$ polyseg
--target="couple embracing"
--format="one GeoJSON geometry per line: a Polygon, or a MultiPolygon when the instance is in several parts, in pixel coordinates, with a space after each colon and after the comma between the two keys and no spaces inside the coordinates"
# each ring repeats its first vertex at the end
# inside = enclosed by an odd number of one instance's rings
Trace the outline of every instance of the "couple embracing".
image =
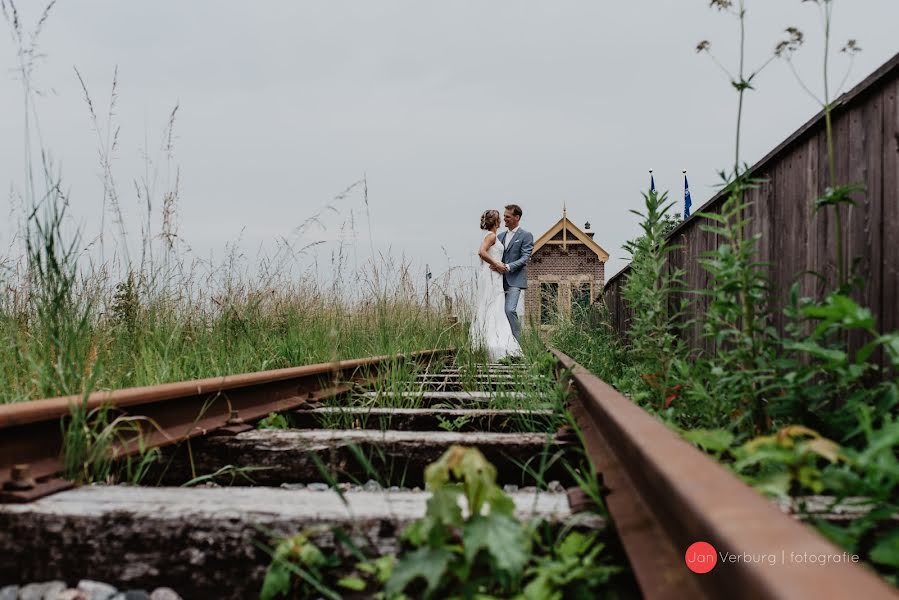
{"type": "Polygon", "coordinates": [[[498,234],[501,214],[496,210],[487,210],[481,215],[480,228],[486,232],[478,252],[481,261],[476,280],[476,302],[470,333],[474,345],[486,348],[490,362],[495,362],[504,358],[521,355],[520,338],[520,323],[517,308],[522,290],[527,288],[527,265],[534,246],[533,235],[520,227],[522,209],[516,204],[506,205],[502,219],[508,229],[498,234]]]}

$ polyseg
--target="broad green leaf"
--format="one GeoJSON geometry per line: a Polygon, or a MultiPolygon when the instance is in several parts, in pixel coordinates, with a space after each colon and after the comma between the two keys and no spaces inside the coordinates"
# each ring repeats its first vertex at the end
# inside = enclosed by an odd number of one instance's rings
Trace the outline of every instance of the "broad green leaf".
{"type": "Polygon", "coordinates": [[[815,520],[814,525],[822,534],[832,542],[849,552],[855,552],[858,541],[858,534],[854,532],[848,527],[838,525],[822,520],[815,520]]]}
{"type": "Polygon", "coordinates": [[[448,459],[451,452],[458,447],[454,446],[446,451],[437,461],[428,465],[425,470],[425,484],[433,491],[440,489],[443,485],[449,481],[449,468],[448,459]]]}
{"type": "Polygon", "coordinates": [[[466,562],[472,564],[479,550],[486,548],[497,569],[508,572],[516,578],[520,575],[529,559],[529,540],[522,524],[509,515],[492,513],[486,516],[476,515],[469,519],[463,530],[463,539],[466,562]]]}
{"type": "Polygon", "coordinates": [[[526,600],[563,600],[563,596],[562,591],[556,589],[552,584],[548,575],[542,573],[530,582],[523,591],[523,598],[526,600]]]}
{"type": "Polygon", "coordinates": [[[708,429],[695,429],[686,431],[682,435],[684,438],[706,450],[714,452],[720,452],[725,450],[730,447],[734,440],[734,436],[728,431],[721,429],[710,430],[708,429]]]}
{"type": "Polygon", "coordinates": [[[313,567],[323,565],[327,560],[318,548],[301,532],[281,541],[276,548],[272,556],[272,561],[263,584],[261,595],[263,600],[276,597],[281,594],[288,595],[291,588],[291,576],[299,570],[298,565],[313,567]]]}
{"type": "Polygon", "coordinates": [[[590,535],[586,535],[577,531],[572,531],[565,537],[559,545],[557,551],[560,557],[577,557],[587,552],[587,551],[594,542],[596,538],[596,534],[590,535]]]}
{"type": "Polygon", "coordinates": [[[841,452],[840,446],[836,443],[826,438],[816,438],[804,444],[804,448],[810,450],[816,454],[825,458],[831,462],[835,462],[844,458],[841,452]]]}
{"type": "Polygon", "coordinates": [[[461,526],[463,521],[462,512],[458,502],[460,492],[458,488],[446,487],[434,492],[427,502],[427,515],[433,518],[443,525],[450,526],[461,526]]]}
{"type": "Polygon", "coordinates": [[[416,547],[424,544],[428,538],[429,534],[435,523],[433,519],[426,517],[421,519],[414,521],[407,526],[401,534],[401,538],[416,547]]]}
{"type": "Polygon", "coordinates": [[[394,569],[392,574],[385,587],[385,591],[388,595],[401,593],[412,581],[418,578],[424,578],[427,583],[427,592],[430,593],[436,590],[453,557],[452,551],[441,548],[434,548],[424,547],[403,556],[394,569]]]}
{"type": "Polygon", "coordinates": [[[719,215],[715,213],[702,213],[702,216],[707,219],[716,221],[722,223],[727,223],[726,217],[719,215]]]}
{"type": "Polygon", "coordinates": [[[366,582],[360,578],[352,576],[348,576],[340,579],[337,583],[338,586],[355,591],[361,591],[365,590],[366,586],[366,582]]]}
{"type": "Polygon", "coordinates": [[[356,570],[360,571],[367,574],[373,575],[376,573],[376,569],[375,565],[371,562],[361,562],[356,564],[356,570]]]}
{"type": "Polygon", "coordinates": [[[891,362],[894,367],[899,367],[899,333],[891,333],[882,336],[880,340],[886,349],[888,355],[889,355],[891,362]]]}
{"type": "Polygon", "coordinates": [[[510,496],[497,486],[494,486],[488,493],[487,503],[490,507],[491,514],[505,514],[510,516],[514,516],[515,508],[514,502],[510,496]]]}
{"type": "Polygon", "coordinates": [[[899,404],[899,387],[894,383],[886,384],[885,389],[881,403],[882,407],[885,412],[899,404]]]}
{"type": "Polygon", "coordinates": [[[317,546],[303,538],[302,542],[297,541],[294,548],[298,550],[298,561],[300,565],[313,567],[322,565],[326,563],[326,558],[317,546]]]}
{"type": "Polygon", "coordinates": [[[711,226],[707,225],[700,225],[700,228],[704,231],[717,234],[726,237],[729,233],[727,229],[720,227],[711,226]]]}
{"type": "Polygon", "coordinates": [[[753,483],[753,487],[764,494],[777,497],[787,497],[791,482],[791,477],[789,473],[783,472],[766,477],[753,483]]]}
{"type": "Polygon", "coordinates": [[[806,465],[802,465],[796,472],[796,479],[801,485],[817,494],[821,493],[823,489],[823,485],[821,481],[821,472],[817,467],[806,465]]]}
{"type": "Polygon", "coordinates": [[[872,561],[894,567],[899,567],[899,527],[891,531],[881,538],[871,551],[870,556],[872,561]]]}
{"type": "Polygon", "coordinates": [[[870,342],[858,350],[856,354],[855,359],[856,364],[861,364],[866,362],[870,356],[878,346],[881,340],[875,340],[870,342]]]}
{"type": "Polygon", "coordinates": [[[814,439],[821,438],[820,434],[812,429],[802,425],[788,425],[781,428],[777,433],[777,441],[781,446],[792,447],[793,445],[793,438],[802,437],[808,437],[814,439]]]}
{"type": "Polygon", "coordinates": [[[455,475],[463,480],[464,491],[468,501],[471,515],[478,515],[491,489],[496,487],[496,471],[494,466],[488,462],[481,452],[475,448],[467,448],[455,470],[455,475]]]}
{"type": "Polygon", "coordinates": [[[787,345],[789,349],[809,354],[828,361],[838,363],[845,362],[847,358],[846,353],[842,350],[827,348],[811,342],[795,342],[787,345]]]}
{"type": "Polygon", "coordinates": [[[425,479],[428,487],[435,491],[449,483],[451,476],[454,480],[463,482],[463,489],[469,505],[469,509],[472,514],[479,513],[488,495],[489,490],[495,486],[496,472],[494,465],[490,464],[478,449],[455,445],[446,450],[438,461],[429,465],[425,472],[425,479]]]}
{"type": "Polygon", "coordinates": [[[390,578],[397,562],[396,556],[391,555],[385,555],[374,560],[374,565],[378,571],[376,576],[378,581],[383,584],[390,578]]]}
{"type": "Polygon", "coordinates": [[[281,595],[288,597],[291,587],[291,572],[281,560],[275,560],[269,567],[265,577],[260,595],[260,600],[271,600],[281,595]]]}

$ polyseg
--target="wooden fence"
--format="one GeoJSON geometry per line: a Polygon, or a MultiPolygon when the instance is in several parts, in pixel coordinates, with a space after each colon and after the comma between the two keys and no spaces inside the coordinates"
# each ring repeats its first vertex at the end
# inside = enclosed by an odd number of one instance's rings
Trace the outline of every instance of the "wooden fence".
{"type": "MultiPolygon", "coordinates": [[[[871,310],[881,331],[899,330],[899,54],[839,100],[833,114],[838,184],[862,183],[867,191],[853,194],[858,206],[842,208],[845,265],[858,261],[856,271],[865,282],[855,299],[871,310]]],[[[808,273],[822,273],[832,284],[836,279],[835,221],[831,208],[813,213],[813,204],[829,185],[824,117],[821,112],[751,168],[753,176],[766,181],[750,194],[748,235],[760,233],[759,260],[768,263],[772,305],[771,323],[782,333],[786,322],[782,310],[792,283],[800,281],[803,295],[820,298],[825,291],[821,281],[808,273]]],[[[671,254],[670,266],[684,268],[686,288],[693,290],[706,289],[710,277],[698,262],[703,253],[718,248],[718,235],[701,230],[704,213],[719,213],[726,197],[718,193],[671,233],[668,239],[682,247],[671,254]]],[[[630,315],[621,293],[630,267],[626,267],[607,282],[603,296],[618,332],[627,333],[630,315]]],[[[694,323],[683,332],[686,342],[694,349],[712,350],[700,336],[702,320],[708,305],[707,298],[690,293],[690,306],[684,318],[694,323]]],[[[860,345],[860,335],[849,337],[850,348],[860,345]]]]}

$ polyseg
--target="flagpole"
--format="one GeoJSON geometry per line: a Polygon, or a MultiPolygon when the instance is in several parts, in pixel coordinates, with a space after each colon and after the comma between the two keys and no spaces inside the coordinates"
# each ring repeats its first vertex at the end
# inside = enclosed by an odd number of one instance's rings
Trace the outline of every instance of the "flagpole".
{"type": "Polygon", "coordinates": [[[692,205],[692,200],[689,188],[687,174],[687,170],[683,168],[682,172],[684,177],[684,210],[683,217],[686,221],[690,216],[690,209],[692,205]]]}

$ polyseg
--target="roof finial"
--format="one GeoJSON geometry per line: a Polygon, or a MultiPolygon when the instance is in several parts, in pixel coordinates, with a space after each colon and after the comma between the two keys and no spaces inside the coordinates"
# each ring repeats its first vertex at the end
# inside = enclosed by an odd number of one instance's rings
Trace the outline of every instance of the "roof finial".
{"type": "Polygon", "coordinates": [[[566,202],[563,201],[563,218],[566,218],[567,220],[567,207],[566,202]]]}

